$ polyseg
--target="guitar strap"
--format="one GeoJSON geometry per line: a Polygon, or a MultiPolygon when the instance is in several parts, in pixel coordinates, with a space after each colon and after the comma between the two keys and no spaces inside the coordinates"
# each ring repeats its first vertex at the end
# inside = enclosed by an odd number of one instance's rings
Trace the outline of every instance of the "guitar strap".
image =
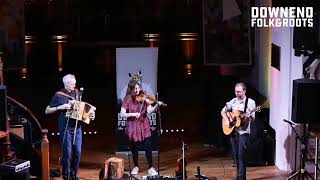
{"type": "Polygon", "coordinates": [[[247,96],[246,99],[244,109],[244,113],[246,113],[248,101],[249,98],[247,96]]]}

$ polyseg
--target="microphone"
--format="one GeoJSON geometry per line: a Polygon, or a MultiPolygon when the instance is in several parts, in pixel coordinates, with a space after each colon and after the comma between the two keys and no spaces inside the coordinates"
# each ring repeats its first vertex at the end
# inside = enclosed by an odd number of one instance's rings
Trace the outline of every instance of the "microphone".
{"type": "Polygon", "coordinates": [[[79,100],[82,101],[82,97],[84,89],[82,86],[80,89],[79,96],[79,100]]]}
{"type": "Polygon", "coordinates": [[[283,121],[289,123],[291,125],[297,125],[293,122],[285,119],[283,119],[283,121]]]}

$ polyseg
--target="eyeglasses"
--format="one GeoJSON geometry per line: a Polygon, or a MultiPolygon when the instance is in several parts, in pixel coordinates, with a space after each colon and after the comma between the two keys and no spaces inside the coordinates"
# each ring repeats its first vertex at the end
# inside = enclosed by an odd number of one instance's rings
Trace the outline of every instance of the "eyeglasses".
{"type": "Polygon", "coordinates": [[[243,91],[235,91],[235,93],[241,93],[245,91],[243,91]]]}

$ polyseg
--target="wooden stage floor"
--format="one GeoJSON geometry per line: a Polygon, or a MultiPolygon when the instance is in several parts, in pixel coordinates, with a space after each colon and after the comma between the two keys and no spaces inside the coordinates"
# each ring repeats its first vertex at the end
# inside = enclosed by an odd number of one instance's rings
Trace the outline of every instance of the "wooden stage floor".
{"type": "MultiPolygon", "coordinates": [[[[195,179],[194,175],[197,171],[197,167],[200,167],[201,174],[213,179],[224,180],[232,180],[235,176],[235,167],[232,167],[232,162],[231,158],[223,154],[221,150],[211,147],[206,147],[201,144],[194,141],[186,142],[188,146],[187,153],[187,171],[188,179],[195,179]]],[[[83,137],[83,147],[80,168],[78,175],[81,180],[98,180],[100,171],[103,166],[103,162],[108,158],[116,156],[114,151],[116,151],[114,138],[108,138],[97,135],[92,135],[83,137]]],[[[183,154],[178,140],[170,140],[170,138],[166,138],[160,142],[160,174],[164,176],[174,176],[176,167],[176,159],[183,154]]],[[[276,166],[262,166],[258,167],[247,167],[247,180],[280,180],[288,178],[288,173],[284,171],[280,171],[276,166]]],[[[58,168],[58,159],[60,151],[60,147],[57,137],[52,136],[49,138],[50,142],[50,164],[51,168],[58,168]]],[[[147,174],[147,163],[144,154],[140,154],[139,157],[140,172],[137,178],[140,179],[147,174]]],[[[129,165],[128,157],[124,152],[116,155],[125,159],[125,173],[129,174],[129,170],[133,165],[132,160],[129,165]]],[[[158,169],[158,154],[154,153],[153,159],[155,168],[158,169]]],[[[63,178],[52,178],[58,180],[63,178]]]]}

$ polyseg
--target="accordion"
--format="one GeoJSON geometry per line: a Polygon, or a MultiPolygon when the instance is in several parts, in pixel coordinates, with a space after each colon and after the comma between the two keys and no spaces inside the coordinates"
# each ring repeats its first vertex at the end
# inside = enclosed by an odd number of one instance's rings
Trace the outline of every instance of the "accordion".
{"type": "Polygon", "coordinates": [[[69,103],[71,104],[71,109],[66,112],[66,117],[67,117],[82,121],[87,124],[91,123],[90,122],[90,117],[89,119],[90,114],[96,110],[96,107],[93,106],[88,103],[80,101],[75,100],[71,100],[69,103]]]}
{"type": "Polygon", "coordinates": [[[123,177],[124,169],[124,159],[115,157],[111,157],[104,162],[105,166],[104,173],[104,179],[114,180],[119,179],[123,177]]]}

